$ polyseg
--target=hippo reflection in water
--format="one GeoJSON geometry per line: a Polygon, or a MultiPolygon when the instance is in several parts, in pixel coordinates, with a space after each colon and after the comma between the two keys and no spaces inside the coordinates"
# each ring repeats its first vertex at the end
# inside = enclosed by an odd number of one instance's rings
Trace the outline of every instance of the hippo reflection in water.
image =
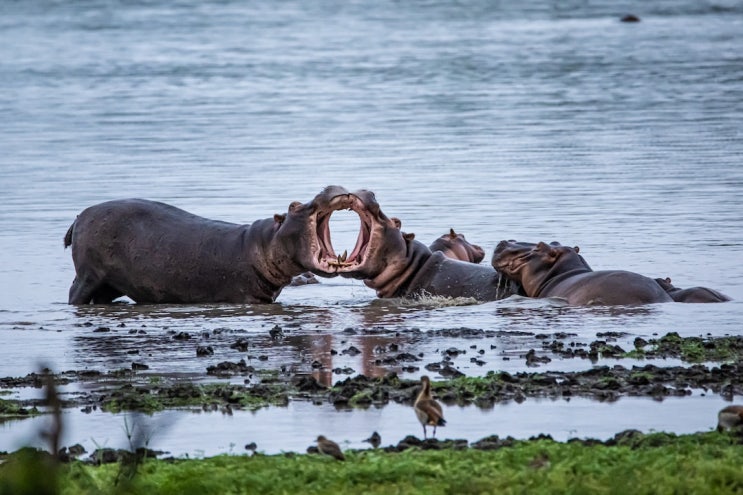
{"type": "Polygon", "coordinates": [[[554,297],[564,299],[571,305],[630,305],[671,302],[675,299],[654,279],[632,272],[620,270],[593,271],[579,252],[579,248],[563,246],[556,242],[550,244],[509,241],[499,242],[492,259],[492,265],[506,276],[522,285],[527,296],[538,298],[554,297]]]}
{"type": "Polygon", "coordinates": [[[140,199],[110,201],[87,208],[74,221],[64,238],[64,247],[71,246],[76,275],[69,292],[69,304],[108,303],[121,296],[127,296],[139,303],[262,303],[274,301],[284,287],[296,276],[308,271],[327,277],[364,272],[368,261],[378,258],[378,251],[389,248],[384,232],[397,230],[395,224],[380,211],[372,192],[363,190],[352,193],[339,186],[328,186],[309,203],[292,202],[287,212],[246,225],[235,224],[203,218],[166,204],[140,199]],[[336,255],[330,241],[329,221],[332,212],[348,208],[359,214],[361,227],[355,248],[350,254],[336,255]]]}

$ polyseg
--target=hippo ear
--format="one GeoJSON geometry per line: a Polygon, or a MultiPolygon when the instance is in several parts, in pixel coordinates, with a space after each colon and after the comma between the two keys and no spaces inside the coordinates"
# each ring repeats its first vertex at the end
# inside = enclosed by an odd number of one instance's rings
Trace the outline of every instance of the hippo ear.
{"type": "Polygon", "coordinates": [[[415,234],[413,233],[403,233],[403,238],[407,241],[409,242],[414,240],[415,236],[415,234]]]}
{"type": "Polygon", "coordinates": [[[401,221],[400,219],[395,217],[391,217],[390,219],[397,229],[401,229],[401,221]]]}
{"type": "Polygon", "coordinates": [[[287,215],[285,214],[280,214],[276,213],[278,214],[274,214],[274,221],[280,225],[285,221],[287,215]]]}
{"type": "Polygon", "coordinates": [[[457,238],[457,234],[456,233],[453,229],[454,228],[450,228],[449,238],[453,239],[457,238]]]}
{"type": "Polygon", "coordinates": [[[580,251],[580,250],[579,246],[576,246],[573,248],[576,253],[579,253],[580,251]]]}

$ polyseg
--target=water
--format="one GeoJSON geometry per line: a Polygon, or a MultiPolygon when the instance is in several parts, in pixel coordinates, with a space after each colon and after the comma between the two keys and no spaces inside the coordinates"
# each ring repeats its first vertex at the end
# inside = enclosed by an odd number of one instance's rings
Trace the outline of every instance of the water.
{"type": "MultiPolygon", "coordinates": [[[[223,327],[244,331],[270,359],[265,365],[310,370],[311,356],[370,375],[387,371],[369,364],[376,342],[370,337],[342,333],[347,327],[377,327],[428,358],[452,345],[469,349],[469,342],[430,337],[435,330],[465,326],[505,332],[574,333],[574,340],[591,341],[597,332],[620,331],[646,337],[677,330],[681,335],[739,334],[743,301],[743,167],[743,9],[738,2],[528,2],[528,6],[504,2],[284,2],[116,1],[48,2],[6,2],[0,4],[0,199],[0,328],[4,350],[0,376],[22,376],[45,363],[57,369],[119,369],[134,360],[148,363],[151,372],[183,377],[203,376],[206,365],[241,357],[217,337],[214,357],[196,360],[193,350],[202,333],[223,327]],[[253,306],[71,308],[65,301],[75,270],[61,239],[77,213],[89,205],[114,198],[142,197],[164,201],[206,217],[246,223],[284,211],[292,200],[307,201],[328,183],[374,190],[385,213],[401,218],[404,229],[427,243],[453,227],[486,249],[488,259],[498,240],[553,241],[577,246],[594,269],[620,268],[671,279],[680,287],[704,284],[736,299],[721,305],[666,304],[630,311],[563,309],[547,303],[513,300],[466,306],[413,305],[379,300],[360,282],[331,279],[319,285],[285,289],[275,305],[253,306]],[[276,324],[293,329],[286,341],[271,343],[265,333],[276,324]],[[173,346],[170,331],[187,331],[199,338],[173,346]],[[364,351],[358,356],[328,354],[354,344],[364,351]],[[639,24],[620,23],[619,16],[632,12],[642,17],[639,24]],[[111,327],[111,333],[93,333],[98,326],[111,327]],[[127,331],[145,328],[144,338],[127,331]]],[[[536,343],[503,337],[485,346],[487,366],[472,365],[469,353],[455,362],[467,374],[523,368],[523,359],[510,359],[536,343]]],[[[268,452],[297,447],[279,433],[268,452]]],[[[590,363],[554,360],[545,368],[581,368],[590,363]]],[[[339,218],[338,232],[347,236],[359,221],[339,218]]],[[[9,429],[0,430],[0,450],[12,447],[9,429]]],[[[183,452],[215,448],[195,442],[183,452]]],[[[346,376],[325,372],[323,380],[332,381],[346,376]]],[[[111,416],[109,429],[118,429],[119,419],[111,416]]]]}

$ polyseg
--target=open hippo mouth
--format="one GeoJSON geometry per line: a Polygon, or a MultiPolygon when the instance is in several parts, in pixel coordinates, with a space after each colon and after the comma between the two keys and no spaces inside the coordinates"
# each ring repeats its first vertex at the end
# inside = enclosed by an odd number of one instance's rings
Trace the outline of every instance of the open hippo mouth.
{"type": "Polygon", "coordinates": [[[365,201],[355,193],[350,193],[339,187],[339,194],[334,196],[324,204],[318,207],[315,216],[315,241],[313,245],[313,260],[315,264],[315,269],[327,275],[333,275],[357,271],[363,266],[369,247],[372,242],[374,229],[377,218],[365,201]],[[331,237],[330,220],[333,213],[342,210],[351,210],[359,216],[360,226],[355,245],[351,252],[336,253],[332,244],[331,237]]]}

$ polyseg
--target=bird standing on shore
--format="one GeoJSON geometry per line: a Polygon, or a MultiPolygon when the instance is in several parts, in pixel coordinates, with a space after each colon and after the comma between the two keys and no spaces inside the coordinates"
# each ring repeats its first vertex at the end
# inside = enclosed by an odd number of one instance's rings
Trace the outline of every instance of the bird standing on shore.
{"type": "Polygon", "coordinates": [[[364,442],[369,442],[372,446],[372,447],[376,449],[381,443],[381,437],[377,431],[374,431],[370,437],[364,440],[364,442]]]}
{"type": "Polygon", "coordinates": [[[414,404],[414,410],[418,419],[423,427],[424,435],[424,439],[427,438],[426,426],[433,426],[433,437],[435,437],[437,426],[444,426],[446,422],[443,417],[441,405],[433,398],[431,391],[431,384],[428,376],[422,376],[421,381],[422,387],[414,404]]]}
{"type": "Polygon", "coordinates": [[[317,437],[317,445],[318,451],[322,454],[330,456],[338,460],[343,461],[346,459],[340,448],[338,444],[322,435],[317,437]]]}
{"type": "Polygon", "coordinates": [[[739,426],[743,423],[743,406],[739,405],[729,405],[718,412],[718,421],[717,430],[721,432],[726,429],[730,429],[739,426]]]}

